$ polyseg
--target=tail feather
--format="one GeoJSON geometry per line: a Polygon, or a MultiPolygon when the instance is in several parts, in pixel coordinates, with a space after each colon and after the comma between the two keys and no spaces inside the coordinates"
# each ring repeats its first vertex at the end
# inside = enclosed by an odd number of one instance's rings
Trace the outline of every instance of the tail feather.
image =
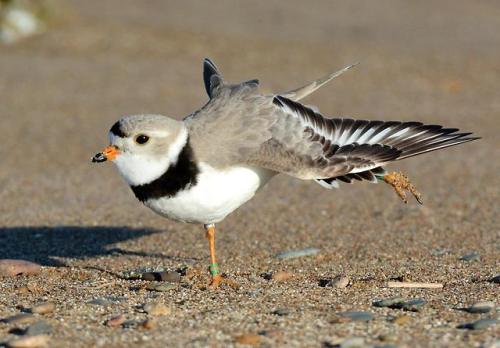
{"type": "Polygon", "coordinates": [[[327,75],[298,88],[279,95],[292,100],[297,101],[309,95],[321,87],[335,78],[341,75],[358,64],[360,63],[357,63],[347,66],[342,69],[327,75]]]}
{"type": "Polygon", "coordinates": [[[473,133],[460,133],[450,138],[445,139],[439,138],[436,141],[432,142],[425,141],[412,144],[407,147],[402,149],[402,154],[396,159],[399,160],[411,157],[425,153],[448,147],[468,142],[475,140],[480,139],[480,137],[469,137],[467,136],[473,133]]]}

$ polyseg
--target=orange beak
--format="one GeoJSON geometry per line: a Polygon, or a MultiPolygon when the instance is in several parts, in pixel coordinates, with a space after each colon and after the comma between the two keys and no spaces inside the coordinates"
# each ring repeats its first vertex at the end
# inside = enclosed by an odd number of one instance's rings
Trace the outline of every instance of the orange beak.
{"type": "Polygon", "coordinates": [[[111,146],[106,147],[102,152],[98,153],[92,158],[92,162],[98,162],[96,163],[104,162],[108,160],[113,161],[120,153],[119,149],[115,146],[109,145],[111,146]]]}

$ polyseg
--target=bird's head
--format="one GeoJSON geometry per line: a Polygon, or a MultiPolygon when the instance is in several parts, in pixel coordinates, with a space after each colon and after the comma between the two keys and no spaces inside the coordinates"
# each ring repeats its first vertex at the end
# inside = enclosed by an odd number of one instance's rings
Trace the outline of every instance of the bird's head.
{"type": "Polygon", "coordinates": [[[122,118],[113,125],[109,132],[110,145],[93,157],[92,162],[100,162],[111,161],[115,163],[120,173],[129,184],[134,186],[146,184],[158,178],[168,169],[170,165],[176,163],[180,152],[186,144],[188,137],[187,130],[183,122],[159,115],[137,115],[122,118]]]}

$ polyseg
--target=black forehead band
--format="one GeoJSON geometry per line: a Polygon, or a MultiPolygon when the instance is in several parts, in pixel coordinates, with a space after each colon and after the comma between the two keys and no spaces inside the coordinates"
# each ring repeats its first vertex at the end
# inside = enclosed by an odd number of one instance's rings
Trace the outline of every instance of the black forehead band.
{"type": "Polygon", "coordinates": [[[110,131],[113,135],[124,138],[127,135],[122,131],[119,120],[111,127],[110,131]]]}

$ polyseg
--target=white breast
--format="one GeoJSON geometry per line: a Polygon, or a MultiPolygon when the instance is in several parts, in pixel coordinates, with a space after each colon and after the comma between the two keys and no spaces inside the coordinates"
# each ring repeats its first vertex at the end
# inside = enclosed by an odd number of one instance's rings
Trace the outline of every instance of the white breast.
{"type": "Polygon", "coordinates": [[[202,162],[199,166],[200,172],[196,185],[185,190],[179,192],[173,197],[160,198],[146,201],[145,204],[154,211],[163,216],[179,221],[208,224],[220,222],[229,214],[254,196],[257,190],[265,184],[275,173],[268,170],[244,166],[235,167],[225,170],[217,170],[202,162]]]}

